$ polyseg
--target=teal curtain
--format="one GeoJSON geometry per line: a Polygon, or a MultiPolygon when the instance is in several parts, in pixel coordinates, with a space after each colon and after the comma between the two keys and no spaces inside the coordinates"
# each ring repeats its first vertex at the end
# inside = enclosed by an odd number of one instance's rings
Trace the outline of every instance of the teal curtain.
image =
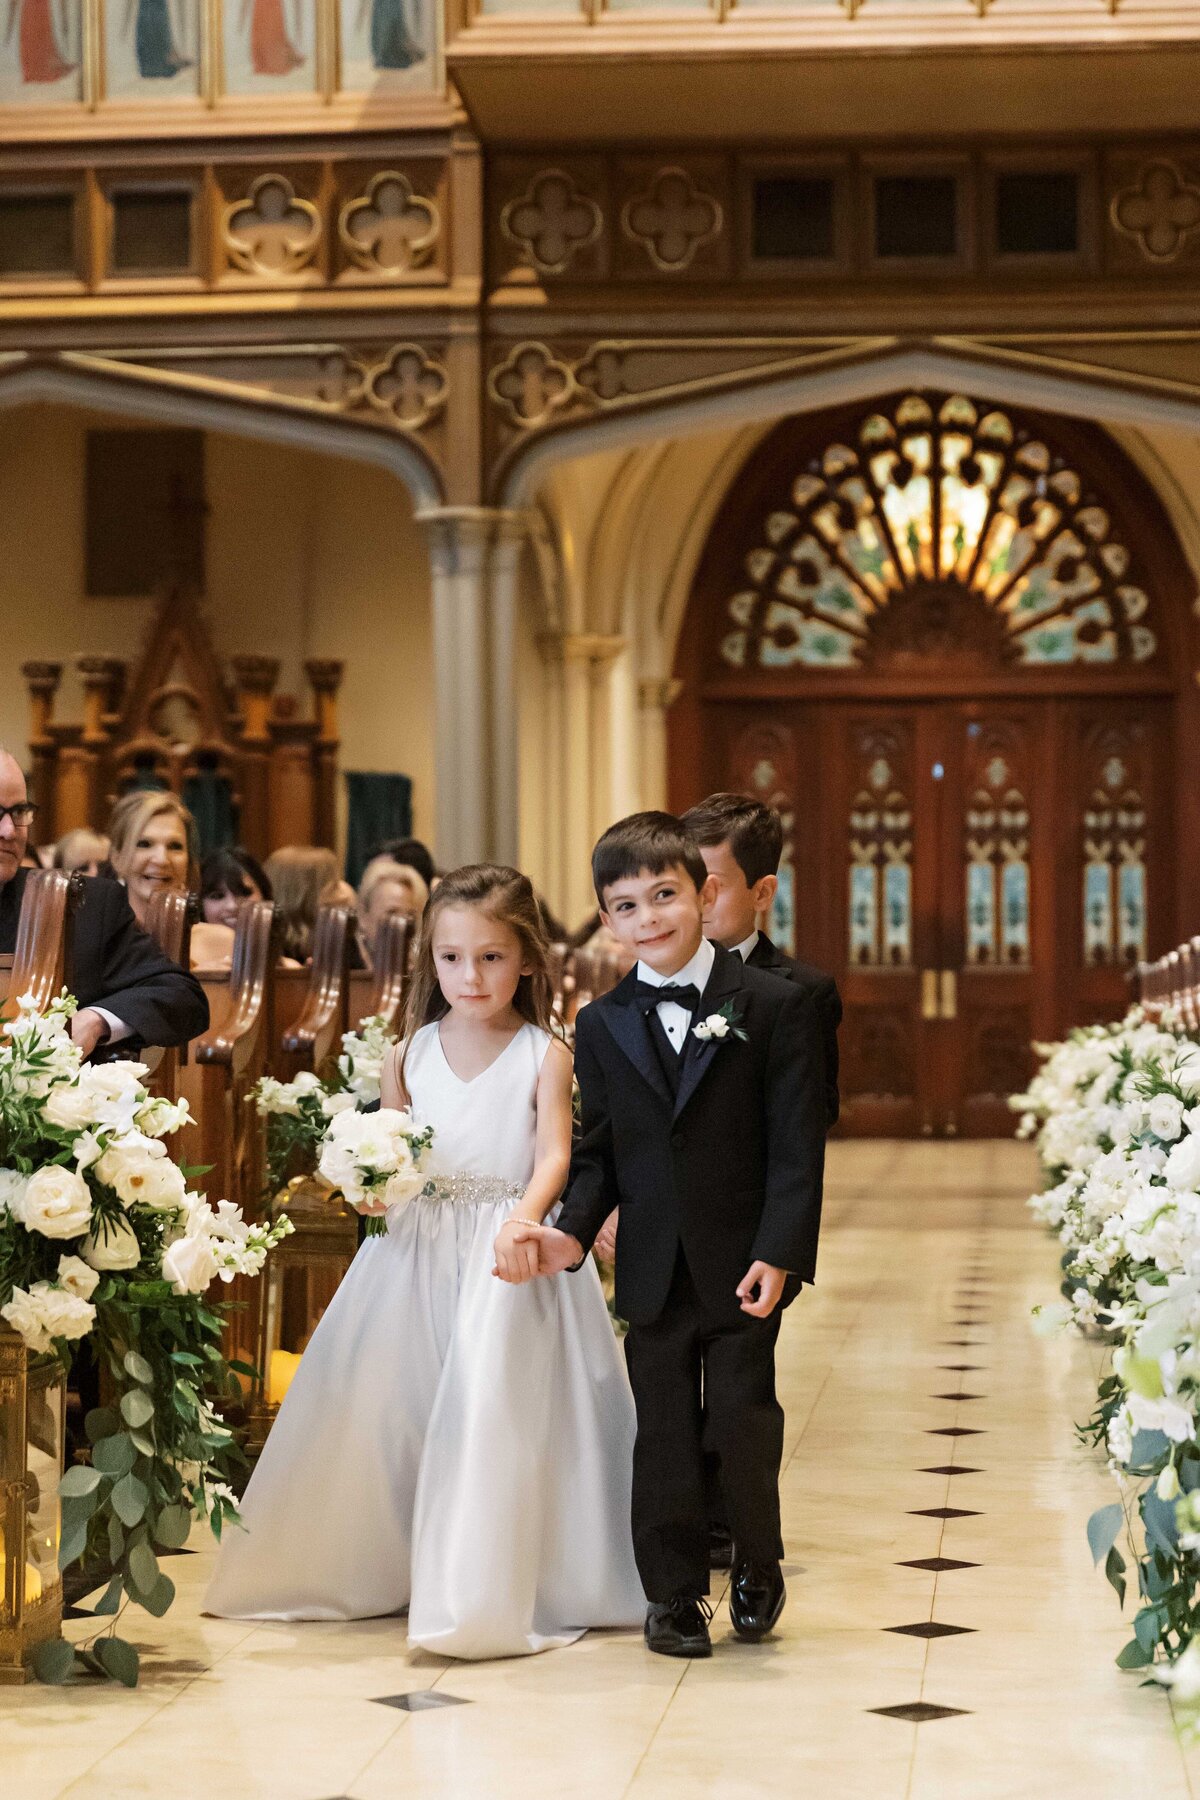
{"type": "Polygon", "coordinates": [[[237,820],[229,777],[214,770],[201,769],[188,776],[183,785],[182,798],[196,821],[201,859],[212,850],[233,846],[237,841],[237,820]]]}
{"type": "Polygon", "coordinates": [[[345,870],[346,879],[356,887],[372,850],[383,841],[411,836],[412,830],[412,781],[403,774],[371,772],[345,772],[348,801],[348,825],[345,870]]]}

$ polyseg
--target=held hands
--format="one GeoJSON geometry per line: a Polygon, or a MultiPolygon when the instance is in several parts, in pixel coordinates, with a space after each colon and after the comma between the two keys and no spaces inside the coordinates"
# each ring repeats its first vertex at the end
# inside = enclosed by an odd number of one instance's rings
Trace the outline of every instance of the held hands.
{"type": "Polygon", "coordinates": [[[584,1251],[577,1239],[552,1227],[535,1227],[510,1221],[501,1228],[495,1247],[497,1261],[493,1273],[499,1278],[514,1284],[521,1284],[540,1275],[551,1275],[566,1271],[582,1261],[584,1251]]]}
{"type": "Polygon", "coordinates": [[[762,1261],[754,1261],[736,1291],[741,1303],[741,1310],[748,1315],[762,1319],[769,1317],[778,1304],[783,1292],[787,1271],[762,1261]],[[757,1299],[750,1298],[757,1287],[757,1299]]]}

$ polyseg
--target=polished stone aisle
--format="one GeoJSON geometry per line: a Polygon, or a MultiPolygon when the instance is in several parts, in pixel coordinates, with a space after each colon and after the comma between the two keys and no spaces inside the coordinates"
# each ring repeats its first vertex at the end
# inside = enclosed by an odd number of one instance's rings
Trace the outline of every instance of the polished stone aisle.
{"type": "Polygon", "coordinates": [[[783,1489],[789,1601],[777,1638],[758,1648],[738,1644],[718,1604],[713,1660],[693,1665],[649,1657],[635,1634],[595,1634],[569,1650],[493,1665],[458,1665],[406,1652],[403,1622],[252,1627],[199,1616],[209,1552],[174,1558],[181,1601],[162,1623],[136,1612],[127,1628],[145,1647],[140,1689],[0,1690],[0,1789],[6,1800],[242,1799],[467,1800],[552,1795],[581,1800],[754,1800],[765,1794],[844,1800],[1088,1800],[1137,1792],[1168,1800],[1200,1795],[1200,1752],[1180,1751],[1164,1696],[1112,1667],[1126,1636],[1112,1592],[1091,1567],[1083,1529],[1091,1509],[1113,1497],[1104,1469],[1071,1435],[1093,1394],[1098,1350],[1074,1338],[1034,1336],[1029,1309],[1055,1294],[1055,1250],[1023,1211],[1035,1171],[1018,1146],[876,1144],[835,1145],[819,1285],[792,1308],[781,1339],[781,1385],[789,1419],[783,1489]]]}

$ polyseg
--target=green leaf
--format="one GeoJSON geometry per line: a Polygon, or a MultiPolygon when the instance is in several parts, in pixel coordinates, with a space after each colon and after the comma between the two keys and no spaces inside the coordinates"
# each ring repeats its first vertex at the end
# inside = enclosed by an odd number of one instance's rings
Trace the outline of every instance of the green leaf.
{"type": "Polygon", "coordinates": [[[1135,1638],[1124,1647],[1115,1660],[1118,1667],[1125,1670],[1132,1670],[1147,1667],[1153,1660],[1153,1653],[1143,1648],[1140,1642],[1135,1638]]]}
{"type": "Polygon", "coordinates": [[[145,1431],[137,1430],[130,1430],[129,1437],[136,1448],[141,1454],[153,1458],[156,1454],[156,1448],[153,1437],[145,1431]]]}
{"type": "Polygon", "coordinates": [[[157,1542],[165,1548],[174,1549],[180,1548],[185,1544],[190,1532],[193,1514],[189,1508],[178,1505],[169,1505],[160,1512],[153,1528],[153,1534],[157,1542]]]}
{"type": "Polygon", "coordinates": [[[122,1576],[118,1573],[113,1577],[101,1598],[92,1609],[93,1615],[102,1616],[114,1614],[119,1610],[124,1584],[122,1576]]]}
{"type": "Polygon", "coordinates": [[[88,1537],[88,1518],[84,1515],[76,1515],[69,1522],[64,1518],[61,1532],[58,1558],[60,1571],[64,1571],[82,1557],[86,1549],[88,1537]]]}
{"type": "Polygon", "coordinates": [[[239,1359],[231,1359],[227,1366],[233,1371],[253,1379],[258,1379],[259,1371],[256,1366],[239,1359]]]}
{"type": "Polygon", "coordinates": [[[1139,1613],[1134,1619],[1134,1630],[1136,1639],[1143,1649],[1152,1654],[1161,1636],[1163,1622],[1157,1608],[1148,1608],[1139,1613]]]}
{"type": "Polygon", "coordinates": [[[1124,1521],[1124,1512],[1120,1503],[1112,1503],[1101,1508],[1092,1515],[1087,1524],[1087,1535],[1095,1566],[1105,1557],[1115,1542],[1124,1521]]]}
{"type": "Polygon", "coordinates": [[[170,1578],[160,1572],[157,1582],[149,1593],[137,1595],[137,1603],[156,1618],[164,1615],[175,1599],[176,1589],[170,1578]]]}
{"type": "Polygon", "coordinates": [[[128,1564],[131,1579],[138,1592],[138,1597],[152,1591],[156,1583],[160,1572],[156,1557],[147,1543],[141,1542],[134,1546],[129,1553],[128,1564]]]}
{"type": "Polygon", "coordinates": [[[189,1351],[181,1350],[171,1352],[171,1361],[186,1366],[200,1367],[203,1363],[203,1358],[189,1351]]]}
{"type": "Polygon", "coordinates": [[[1105,1565],[1106,1577],[1117,1593],[1122,1608],[1126,1593],[1125,1562],[1115,1546],[1109,1550],[1105,1565]]]}
{"type": "Polygon", "coordinates": [[[108,1542],[110,1563],[116,1564],[121,1560],[125,1549],[125,1534],[119,1519],[111,1515],[108,1522],[108,1542]]]}
{"type": "Polygon", "coordinates": [[[120,1429],[120,1420],[114,1409],[103,1407],[89,1410],[85,1418],[85,1431],[90,1443],[95,1443],[120,1429]]]}
{"type": "Polygon", "coordinates": [[[107,1475],[115,1479],[127,1474],[133,1468],[137,1453],[130,1436],[124,1432],[103,1438],[93,1449],[93,1465],[107,1475]]]}
{"type": "Polygon", "coordinates": [[[130,1427],[143,1427],[153,1417],[154,1411],[153,1401],[141,1388],[130,1390],[123,1395],[120,1404],[121,1415],[130,1427]]]}
{"type": "Polygon", "coordinates": [[[154,1370],[148,1361],[136,1351],[130,1350],[124,1357],[124,1369],[136,1381],[146,1387],[152,1386],[154,1381],[154,1370]]]}
{"type": "Polygon", "coordinates": [[[132,1645],[116,1637],[109,1637],[99,1641],[95,1647],[95,1653],[107,1674],[131,1689],[137,1685],[139,1664],[137,1652],[132,1645]]]}
{"type": "Polygon", "coordinates": [[[73,1646],[63,1638],[49,1640],[39,1645],[32,1658],[32,1666],[37,1679],[47,1684],[60,1685],[66,1682],[75,1667],[75,1652],[73,1646]]]}
{"type": "Polygon", "coordinates": [[[129,1472],[114,1486],[110,1498],[114,1510],[125,1526],[131,1527],[137,1524],[143,1516],[149,1499],[149,1492],[141,1480],[129,1472]]]}
{"type": "Polygon", "coordinates": [[[74,1465],[63,1475],[59,1488],[60,1495],[69,1498],[77,1498],[93,1493],[100,1485],[103,1476],[99,1469],[83,1465],[74,1465]]]}

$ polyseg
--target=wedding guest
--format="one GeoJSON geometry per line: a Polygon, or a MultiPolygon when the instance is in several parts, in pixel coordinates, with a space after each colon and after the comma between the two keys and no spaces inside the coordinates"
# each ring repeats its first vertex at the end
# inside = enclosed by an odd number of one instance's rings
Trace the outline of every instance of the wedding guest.
{"type": "Polygon", "coordinates": [[[555,1207],[569,1165],[572,1115],[571,1055],[552,1030],[548,943],[531,883],[514,869],[482,865],[446,875],[430,903],[407,1003],[404,1040],[383,1064],[381,1132],[402,1106],[434,1136],[417,1178],[428,1176],[422,1192],[386,1208],[386,1232],[368,1237],[313,1334],[246,1491],[241,1530],[225,1534],[206,1608],[225,1617],[334,1620],[407,1613],[409,1645],[446,1657],[474,1659],[533,1654],[571,1642],[590,1626],[629,1626],[645,1611],[627,1524],[634,1418],[628,1386],[594,1265],[570,1283],[513,1289],[492,1279],[537,1261],[515,1241],[555,1207]]]}
{"type": "Polygon", "coordinates": [[[90,876],[96,876],[110,857],[110,844],[107,836],[84,827],[79,827],[65,833],[54,846],[52,867],[69,872],[77,872],[90,876]]]}
{"type": "Polygon", "coordinates": [[[774,1353],[782,1309],[814,1274],[826,1131],[822,1030],[811,995],[704,938],[703,925],[716,893],[696,843],[671,814],[643,812],[610,827],[593,851],[593,880],[606,923],[639,960],[617,987],[582,1010],[576,1022],[576,1068],[582,1107],[581,1131],[558,1223],[517,1228],[516,1247],[537,1246],[539,1275],[581,1269],[601,1227],[620,1199],[615,1306],[627,1323],[626,1356],[638,1414],[632,1509],[634,1547],[647,1597],[646,1644],[655,1653],[684,1657],[710,1656],[709,1563],[701,1404],[703,1394],[736,1544],[729,1612],[737,1636],[756,1643],[772,1630],[785,1604],[778,1485],[784,1418],[775,1393],[774,1353]]]}
{"type": "Polygon", "coordinates": [[[158,790],[134,790],[117,801],[109,818],[110,861],[113,872],[125,888],[135,918],[144,928],[152,896],[173,886],[195,892],[199,883],[198,835],[192,814],[174,794],[158,790]]]}
{"type": "Polygon", "coordinates": [[[203,860],[200,875],[201,916],[204,922],[235,928],[240,904],[246,899],[273,899],[272,885],[261,864],[245,849],[234,847],[212,851],[203,860]]]}
{"type": "Polygon", "coordinates": [[[376,860],[381,858],[413,869],[420,877],[431,894],[436,886],[438,877],[432,853],[422,841],[412,837],[384,841],[373,848],[367,860],[367,867],[376,860]]]}
{"type": "Polygon", "coordinates": [[[375,940],[383,920],[394,914],[401,914],[416,923],[421,918],[429,899],[429,888],[414,867],[378,857],[368,865],[358,889],[355,927],[356,941],[361,967],[373,970],[375,940]]]}
{"type": "MultiPolygon", "coordinates": [[[[106,1044],[172,1046],[192,1039],[207,1030],[209,1014],[203,991],[193,977],[165,956],[137,925],[128,896],[117,882],[100,877],[84,880],[83,898],[72,920],[72,952],[66,983],[80,1005],[71,1022],[71,1036],[87,1057],[106,1044]]],[[[26,877],[22,862],[36,808],[28,799],[24,774],[12,755],[0,748],[0,955],[14,950],[26,877]]]]}
{"type": "MultiPolygon", "coordinates": [[[[265,872],[272,889],[280,928],[280,947],[283,954],[304,965],[311,959],[313,934],[318,908],[322,902],[334,898],[340,885],[337,859],[330,849],[310,846],[287,846],[275,851],[266,859],[265,872]]],[[[350,905],[355,898],[350,889],[350,905]]]]}

